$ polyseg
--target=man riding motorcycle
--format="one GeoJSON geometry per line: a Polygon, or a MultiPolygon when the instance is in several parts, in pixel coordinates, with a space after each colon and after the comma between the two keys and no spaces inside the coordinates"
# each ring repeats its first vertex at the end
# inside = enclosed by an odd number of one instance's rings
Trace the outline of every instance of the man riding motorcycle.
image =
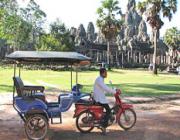
{"type": "Polygon", "coordinates": [[[101,68],[99,72],[100,72],[100,76],[97,77],[94,84],[93,98],[96,102],[97,103],[105,108],[106,112],[106,113],[103,120],[101,126],[102,124],[102,131],[104,135],[106,132],[106,127],[108,126],[108,122],[110,117],[111,110],[108,104],[108,100],[107,100],[105,95],[106,93],[110,93],[115,94],[116,92],[117,91],[107,86],[104,82],[104,78],[108,77],[107,76],[107,72],[105,68],[101,68]]]}

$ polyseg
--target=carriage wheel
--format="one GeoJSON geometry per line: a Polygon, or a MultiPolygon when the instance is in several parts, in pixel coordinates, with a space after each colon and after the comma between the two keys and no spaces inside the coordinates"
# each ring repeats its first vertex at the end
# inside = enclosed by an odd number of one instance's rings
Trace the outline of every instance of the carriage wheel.
{"type": "Polygon", "coordinates": [[[46,136],[48,131],[49,125],[46,117],[43,115],[38,114],[34,114],[34,115],[29,116],[26,121],[25,124],[25,130],[27,137],[31,140],[43,140],[46,136]]]}

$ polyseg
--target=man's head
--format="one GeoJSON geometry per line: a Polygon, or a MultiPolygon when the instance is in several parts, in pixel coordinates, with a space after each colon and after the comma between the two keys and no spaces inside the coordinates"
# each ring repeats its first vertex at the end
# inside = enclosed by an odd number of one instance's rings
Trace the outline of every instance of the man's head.
{"type": "Polygon", "coordinates": [[[106,78],[107,76],[107,72],[105,68],[100,68],[100,76],[103,76],[101,77],[106,78]]]}

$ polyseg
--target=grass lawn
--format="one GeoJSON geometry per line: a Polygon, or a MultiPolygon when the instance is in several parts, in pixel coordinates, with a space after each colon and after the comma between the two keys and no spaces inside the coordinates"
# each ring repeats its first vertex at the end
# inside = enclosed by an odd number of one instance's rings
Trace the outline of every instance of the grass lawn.
{"type": "MultiPolygon", "coordinates": [[[[151,72],[147,71],[139,70],[120,70],[114,69],[113,71],[109,72],[108,71],[108,76],[105,81],[105,83],[109,84],[109,80],[112,80],[114,86],[122,89],[124,95],[141,96],[158,96],[168,94],[174,94],[179,93],[180,95],[180,76],[177,75],[161,73],[157,76],[152,75],[151,72]]],[[[44,85],[48,91],[49,90],[59,89],[62,90],[69,90],[70,88],[70,72],[68,71],[61,71],[39,70],[22,70],[21,75],[23,76],[21,76],[24,82],[28,84],[40,85],[44,85]]],[[[12,83],[13,69],[11,68],[0,68],[0,93],[12,92],[12,83]]],[[[98,71],[81,71],[83,72],[79,72],[78,80],[80,84],[84,85],[83,90],[85,92],[91,92],[93,89],[93,85],[94,81],[98,75],[98,71]]],[[[75,73],[73,73],[73,81],[75,84],[75,73]]]]}

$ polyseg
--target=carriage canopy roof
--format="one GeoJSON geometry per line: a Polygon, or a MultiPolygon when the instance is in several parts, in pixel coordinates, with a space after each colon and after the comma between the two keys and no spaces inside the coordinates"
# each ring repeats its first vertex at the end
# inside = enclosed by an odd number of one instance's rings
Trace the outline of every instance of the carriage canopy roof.
{"type": "Polygon", "coordinates": [[[28,62],[46,62],[44,63],[51,62],[67,64],[79,63],[83,61],[90,61],[91,59],[91,58],[79,53],[75,52],[65,52],[47,51],[16,51],[6,56],[6,58],[7,58],[19,63],[28,62]]]}

